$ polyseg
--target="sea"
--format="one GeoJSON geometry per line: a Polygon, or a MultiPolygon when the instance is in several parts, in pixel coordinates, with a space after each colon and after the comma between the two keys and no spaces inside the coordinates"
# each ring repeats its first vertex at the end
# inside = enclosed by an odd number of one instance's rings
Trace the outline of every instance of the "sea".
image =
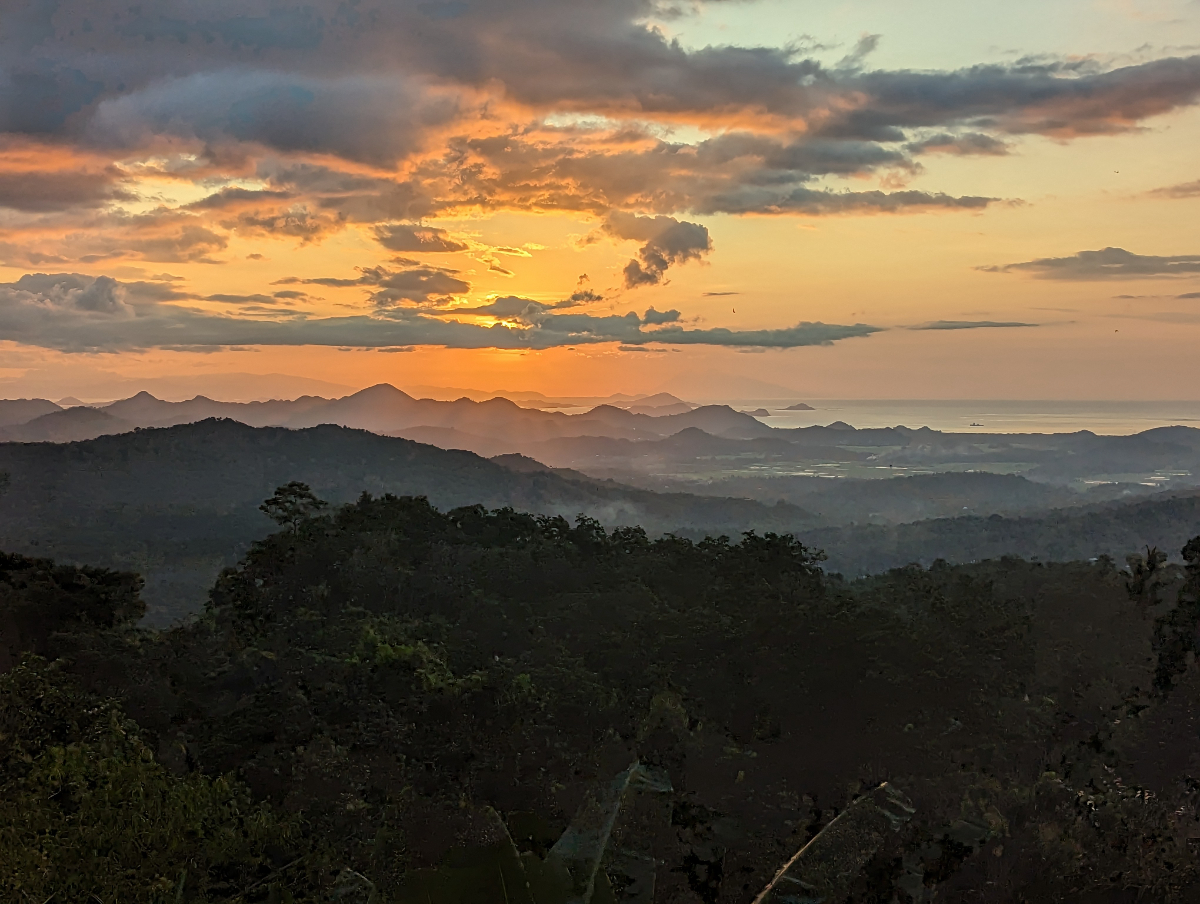
{"type": "Polygon", "coordinates": [[[1200,401],[1128,401],[912,400],[802,400],[815,410],[809,411],[782,410],[797,400],[739,400],[722,402],[739,410],[755,413],[760,409],[769,412],[765,416],[756,414],[763,423],[776,428],[792,428],[843,422],[857,428],[874,428],[904,426],[912,428],[926,427],[943,432],[1029,434],[1071,433],[1085,430],[1104,435],[1132,435],[1152,428],[1175,425],[1200,427],[1200,401]]]}

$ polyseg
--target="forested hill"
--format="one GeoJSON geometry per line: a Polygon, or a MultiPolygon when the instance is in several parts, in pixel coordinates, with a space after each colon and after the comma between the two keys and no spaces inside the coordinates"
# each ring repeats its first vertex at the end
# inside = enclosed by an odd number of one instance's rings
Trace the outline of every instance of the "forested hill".
{"type": "Polygon", "coordinates": [[[444,509],[473,503],[568,516],[585,513],[609,525],[642,525],[653,534],[672,531],[737,535],[749,528],[793,532],[814,526],[815,520],[794,505],[649,492],[606,482],[570,478],[548,470],[516,471],[475,455],[331,425],[301,430],[250,427],[234,421],[210,419],[199,423],[133,432],[67,444],[0,444],[0,471],[11,474],[11,487],[0,499],[0,548],[61,559],[136,570],[147,577],[146,596],[152,611],[181,601],[196,611],[219,569],[236,561],[251,541],[266,535],[271,524],[256,508],[278,485],[297,479],[331,502],[347,502],[364,492],[425,496],[444,509]]]}
{"type": "Polygon", "coordinates": [[[1008,517],[999,515],[933,519],[897,525],[865,525],[805,531],[803,540],[828,552],[827,569],[850,575],[875,573],[913,563],[931,564],[938,557],[952,563],[967,563],[1011,555],[1040,561],[1077,561],[1107,555],[1122,563],[1125,556],[1150,546],[1174,553],[1191,537],[1200,533],[1200,491],[1158,495],[1149,499],[1056,510],[1036,516],[1008,517]]]}
{"type": "Polygon", "coordinates": [[[1186,567],[1157,563],[1133,582],[1109,563],[1031,563],[1012,559],[966,566],[912,567],[849,583],[822,575],[813,552],[787,535],[697,542],[476,506],[440,513],[421,499],[363,496],[345,507],[303,511],[219,578],[204,617],[164,632],[137,630],[137,577],[0,554],[0,901],[252,904],[776,904],[799,900],[865,904],[1114,904],[1200,901],[1200,673],[1195,664],[1200,613],[1200,537],[1181,550],[1186,567]],[[813,889],[806,897],[758,894],[799,850],[788,887],[813,889]]]}

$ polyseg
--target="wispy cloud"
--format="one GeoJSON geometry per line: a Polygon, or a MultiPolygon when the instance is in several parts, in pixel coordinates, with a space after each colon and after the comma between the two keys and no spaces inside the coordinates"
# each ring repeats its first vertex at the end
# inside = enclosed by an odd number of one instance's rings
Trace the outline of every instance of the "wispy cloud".
{"type": "Polygon", "coordinates": [[[1200,197],[1200,180],[1196,180],[1164,187],[1153,190],[1147,193],[1152,197],[1175,199],[1186,199],[1200,197]]]}
{"type": "Polygon", "coordinates": [[[1118,247],[1110,247],[1099,250],[1079,252],[1066,257],[1044,258],[1012,264],[981,266],[979,270],[996,273],[1024,273],[1043,279],[1090,281],[1095,280],[1184,277],[1200,274],[1200,255],[1157,256],[1136,254],[1118,247]]]}
{"type": "MultiPolygon", "coordinates": [[[[564,313],[525,299],[524,309],[506,321],[489,326],[461,320],[447,312],[433,313],[391,307],[372,314],[319,318],[293,316],[282,319],[234,317],[215,314],[180,303],[178,290],[154,283],[122,283],[107,277],[94,278],[75,274],[30,274],[15,282],[0,284],[0,330],[6,337],[25,344],[67,351],[118,351],[159,347],[196,349],[261,345],[315,345],[342,348],[402,349],[413,346],[464,348],[539,349],[615,342],[629,346],[662,345],[694,345],[787,348],[822,345],[879,331],[865,324],[846,325],[806,323],[778,330],[734,331],[722,328],[688,329],[676,325],[680,312],[648,310],[645,314],[603,315],[564,313]]],[[[487,313],[516,310],[516,301],[487,313]]],[[[254,295],[236,299],[254,305],[254,295]]]]}
{"type": "Polygon", "coordinates": [[[1035,327],[1041,325],[1036,323],[1018,322],[986,321],[957,321],[940,320],[910,327],[907,329],[921,331],[954,330],[961,330],[987,328],[1012,328],[1035,327]]]}

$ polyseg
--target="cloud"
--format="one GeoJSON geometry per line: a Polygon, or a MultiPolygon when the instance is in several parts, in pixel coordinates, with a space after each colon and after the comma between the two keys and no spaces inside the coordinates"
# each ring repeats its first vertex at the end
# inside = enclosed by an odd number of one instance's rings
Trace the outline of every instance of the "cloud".
{"type": "Polygon", "coordinates": [[[377,241],[387,249],[398,252],[431,252],[444,253],[466,251],[469,246],[462,242],[452,239],[444,229],[408,224],[390,223],[376,226],[374,232],[377,241]]]}
{"type": "Polygon", "coordinates": [[[802,188],[781,192],[771,187],[747,186],[728,193],[721,193],[705,200],[700,213],[765,214],[800,214],[814,216],[850,214],[899,213],[935,210],[981,210],[996,202],[996,198],[977,196],[955,197],[947,194],[910,190],[888,192],[880,191],[839,191],[802,188]]]}
{"type": "Polygon", "coordinates": [[[666,216],[645,217],[619,212],[610,213],[600,230],[614,238],[644,241],[637,260],[631,260],[624,269],[625,288],[660,284],[670,266],[690,260],[698,260],[713,248],[707,227],[666,216]]]}
{"type": "Polygon", "coordinates": [[[154,135],[204,142],[236,142],[265,146],[284,153],[328,153],[345,159],[380,165],[394,164],[420,150],[426,138],[458,117],[460,100],[453,93],[422,86],[398,73],[362,73],[324,76],[232,65],[222,69],[161,79],[98,103],[86,127],[85,137],[93,146],[125,150],[145,146],[154,135]]]}
{"type": "Polygon", "coordinates": [[[345,217],[338,214],[314,211],[299,205],[287,209],[268,212],[249,212],[241,214],[234,220],[223,222],[223,226],[239,233],[253,235],[287,236],[298,239],[303,244],[322,239],[327,235],[344,227],[345,217]]]}
{"type": "Polygon", "coordinates": [[[1040,134],[1066,139],[1131,131],[1144,119],[1195,104],[1200,96],[1200,56],[1161,59],[1109,70],[1090,59],[1024,60],[1008,65],[978,65],[951,72],[873,71],[843,82],[843,90],[856,86],[864,100],[831,113],[824,133],[880,138],[891,130],[977,122],[1005,135],[1040,134]]]}
{"type": "Polygon", "coordinates": [[[1156,312],[1148,312],[1115,314],[1111,316],[1129,319],[1135,319],[1166,323],[1189,324],[1200,323],[1200,312],[1160,311],[1156,312]]]}
{"type": "Polygon", "coordinates": [[[1147,193],[1153,197],[1176,199],[1184,199],[1200,197],[1200,179],[1192,182],[1182,183],[1153,190],[1147,193]]]}
{"type": "MultiPolygon", "coordinates": [[[[1000,199],[938,190],[876,190],[932,169],[940,155],[995,156],[1011,152],[1028,133],[1069,140],[1141,129],[1153,118],[1200,102],[1200,55],[1167,57],[1121,66],[1088,57],[1027,59],[937,71],[869,68],[876,38],[868,35],[836,63],[823,61],[821,45],[687,47],[654,22],[694,6],[650,0],[489,0],[271,0],[160,0],[152,5],[113,0],[37,0],[13,5],[0,38],[0,260],[24,268],[63,268],[150,261],[218,263],[235,240],[271,238],[313,243],[354,224],[397,254],[480,251],[479,246],[424,222],[509,211],[566,211],[597,220],[611,237],[641,243],[622,273],[626,288],[662,284],[674,266],[705,258],[713,249],[703,218],[711,215],[846,216],[985,211],[1000,199]],[[187,183],[188,204],[159,203],[162,179],[187,183]]],[[[379,307],[447,306],[470,288],[461,274],[441,268],[394,263],[354,280],[314,284],[361,286],[379,307]]],[[[1082,278],[1042,260],[1010,268],[1048,278],[1082,278]]],[[[513,275],[494,256],[522,253],[505,244],[480,259],[494,273],[513,275]]],[[[1163,197],[1191,197],[1200,190],[1191,183],[1158,190],[1163,197]]],[[[1182,258],[1168,272],[1187,272],[1182,258]]]]}
{"type": "Polygon", "coordinates": [[[786,348],[828,344],[846,338],[866,336],[879,330],[872,326],[804,323],[782,330],[736,331],[721,328],[687,329],[670,325],[649,329],[677,312],[596,316],[588,314],[541,312],[524,324],[484,326],[420,312],[390,309],[367,315],[320,318],[255,319],[211,313],[173,303],[153,300],[162,287],[120,283],[107,277],[94,278],[75,274],[30,274],[13,283],[0,284],[0,332],[8,338],[29,345],[68,351],[117,351],[159,347],[197,350],[236,346],[291,346],[314,345],[341,348],[401,349],[418,346],[465,348],[539,349],[613,342],[630,346],[659,345],[703,345],[742,348],[767,347],[786,348]]]}
{"type": "Polygon", "coordinates": [[[954,321],[940,320],[916,326],[909,327],[910,330],[924,331],[955,330],[986,328],[1034,327],[1041,325],[1036,323],[1016,322],[984,321],[954,321]]]}
{"type": "Polygon", "coordinates": [[[460,307],[452,309],[447,313],[458,314],[470,314],[494,317],[500,319],[519,319],[525,322],[531,322],[533,318],[550,310],[553,306],[517,296],[505,296],[496,298],[486,304],[470,307],[460,307]]]}
{"type": "Polygon", "coordinates": [[[146,213],[130,214],[119,211],[90,212],[79,220],[41,222],[36,229],[22,228],[21,224],[0,224],[0,257],[7,265],[40,267],[50,263],[81,262],[91,264],[120,259],[173,263],[186,262],[219,263],[216,255],[228,246],[229,238],[196,215],[166,208],[157,208],[146,213]]]}
{"type": "Polygon", "coordinates": [[[270,294],[256,293],[249,294],[221,293],[199,296],[186,296],[198,300],[212,301],[229,304],[262,308],[270,306],[290,306],[299,301],[312,299],[312,296],[300,291],[282,290],[270,294]]]}
{"type": "Polygon", "coordinates": [[[290,202],[295,196],[292,192],[263,189],[249,189],[241,187],[226,187],[199,200],[186,205],[184,209],[195,210],[222,210],[235,207],[239,208],[260,206],[266,203],[290,202]]]}
{"type": "Polygon", "coordinates": [[[360,276],[356,278],[304,278],[290,277],[277,280],[275,284],[318,285],[337,288],[358,287],[375,289],[368,295],[377,306],[388,307],[405,303],[448,302],[452,296],[464,294],[470,290],[470,284],[456,276],[457,271],[420,265],[415,261],[404,261],[410,266],[396,271],[383,266],[360,268],[360,276]]]}
{"type": "Polygon", "coordinates": [[[1139,255],[1117,247],[1110,247],[1099,250],[1079,252],[1068,257],[1046,258],[999,266],[995,265],[978,267],[980,271],[998,273],[1028,273],[1037,278],[1082,281],[1190,276],[1200,274],[1200,255],[1160,256],[1139,255]]]}
{"type": "Polygon", "coordinates": [[[111,166],[100,170],[72,170],[58,171],[0,170],[0,207],[26,212],[44,212],[99,207],[116,200],[130,200],[133,196],[122,184],[122,175],[111,166]]]}
{"type": "Polygon", "coordinates": [[[982,122],[1012,134],[1031,131],[1060,135],[1095,134],[1131,128],[1144,119],[1194,102],[1197,89],[1196,57],[1161,59],[1110,70],[1090,59],[1029,60],[944,71],[866,70],[864,60],[873,44],[865,40],[847,57],[830,67],[796,47],[710,46],[690,51],[648,21],[665,7],[645,0],[560,0],[552,5],[532,0],[494,0],[488,3],[360,2],[280,0],[266,7],[163,0],[149,7],[111,0],[62,0],[35,27],[6,29],[2,56],[15,61],[4,85],[4,129],[43,134],[66,130],[102,132],[95,121],[122,136],[156,131],[259,142],[284,150],[313,150],[394,160],[426,125],[428,84],[475,92],[491,85],[505,103],[538,112],[584,112],[626,119],[707,121],[723,130],[757,116],[817,134],[877,137],[899,130],[982,122]],[[233,98],[238,106],[223,105],[213,96],[233,98]]]}
{"type": "Polygon", "coordinates": [[[914,155],[926,153],[944,153],[959,156],[1000,156],[1008,154],[1012,148],[1009,143],[989,135],[976,132],[970,132],[963,134],[941,133],[929,136],[908,144],[905,148],[914,155]]]}
{"type": "Polygon", "coordinates": [[[660,312],[651,306],[642,317],[642,323],[650,325],[658,325],[676,322],[680,319],[680,312],[676,310],[671,310],[660,312]]]}
{"type": "MultiPolygon", "coordinates": [[[[805,322],[789,328],[763,330],[733,331],[721,328],[689,330],[676,327],[668,327],[643,335],[639,341],[678,345],[707,345],[743,348],[790,348],[830,344],[843,339],[867,336],[882,330],[865,324],[845,325],[826,324],[819,322],[805,322]]],[[[631,345],[633,340],[626,339],[631,345]]]]}

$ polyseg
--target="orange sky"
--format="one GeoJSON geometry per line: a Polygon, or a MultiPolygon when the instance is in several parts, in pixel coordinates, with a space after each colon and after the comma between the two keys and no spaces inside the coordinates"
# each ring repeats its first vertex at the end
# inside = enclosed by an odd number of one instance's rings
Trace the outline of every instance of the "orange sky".
{"type": "Polygon", "coordinates": [[[156,18],[123,6],[66,1],[32,8],[3,38],[0,133],[0,381],[4,395],[104,396],[113,376],[141,379],[225,373],[289,374],[355,388],[379,382],[601,395],[695,386],[692,396],[753,398],[757,380],[815,398],[1198,398],[1200,331],[1199,145],[1200,7],[1185,0],[990,4],[913,3],[903,17],[888,3],[685,3],[562,1],[551,14],[534,1],[369,5],[370,25],[318,4],[315,18],[300,4],[165,3],[156,18]]]}

